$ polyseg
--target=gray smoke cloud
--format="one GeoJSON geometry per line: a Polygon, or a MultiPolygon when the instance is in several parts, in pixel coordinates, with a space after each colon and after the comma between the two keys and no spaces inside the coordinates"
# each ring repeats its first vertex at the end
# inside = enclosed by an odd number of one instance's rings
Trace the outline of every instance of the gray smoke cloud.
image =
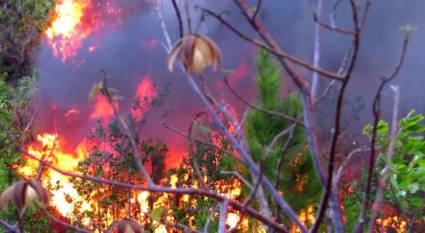
{"type": "MultiPolygon", "coordinates": [[[[165,68],[166,53],[161,44],[164,40],[153,4],[147,3],[134,5],[134,1],[124,1],[120,4],[132,10],[121,17],[122,24],[118,26],[112,24],[95,33],[84,41],[83,47],[77,55],[77,59],[84,59],[85,63],[77,66],[71,62],[63,63],[52,55],[51,49],[44,41],[35,57],[36,65],[40,75],[39,92],[42,108],[38,123],[41,129],[53,130],[49,105],[54,102],[59,109],[64,111],[76,105],[82,112],[70,122],[57,123],[56,127],[72,138],[82,138],[93,124],[87,119],[93,104],[87,100],[91,85],[100,80],[100,69],[106,70],[111,77],[110,85],[118,89],[125,98],[121,106],[123,111],[129,108],[137,85],[145,74],[149,74],[160,89],[168,83],[172,84],[171,91],[163,107],[155,111],[148,121],[144,136],[162,139],[169,143],[172,149],[181,151],[186,144],[186,140],[164,128],[161,123],[163,112],[174,111],[165,121],[185,130],[189,124],[193,113],[203,110],[200,103],[183,80],[184,76],[178,73],[169,73],[165,68]],[[92,54],[86,50],[94,43],[98,47],[92,54]]],[[[361,113],[361,124],[369,121],[371,115],[369,99],[374,95],[381,77],[390,73],[397,62],[400,52],[403,36],[399,28],[407,24],[417,27],[420,31],[413,33],[404,68],[393,84],[400,86],[403,102],[401,109],[403,113],[415,108],[420,113],[425,113],[424,91],[425,55],[425,2],[421,0],[388,0],[384,1],[374,1],[367,22],[362,40],[359,60],[353,81],[350,85],[349,95],[351,99],[362,97],[366,106],[361,113]]],[[[311,61],[313,44],[313,30],[314,26],[308,0],[292,1],[267,0],[264,4],[260,17],[285,50],[290,53],[311,61]]],[[[257,95],[253,81],[254,71],[253,64],[257,49],[243,41],[210,17],[198,27],[199,12],[193,11],[193,24],[198,31],[213,38],[222,49],[224,58],[222,68],[235,69],[246,63],[248,70],[234,82],[237,90],[251,100],[257,95]]],[[[331,70],[337,70],[342,58],[349,46],[350,38],[327,31],[322,31],[323,46],[322,66],[331,70]]],[[[252,36],[256,36],[231,0],[207,0],[199,1],[191,0],[191,4],[198,4],[220,12],[226,12],[227,18],[239,29],[252,36]]],[[[208,73],[209,84],[217,96],[224,98],[229,105],[233,105],[241,115],[245,108],[220,85],[222,74],[208,73]]],[[[174,41],[178,35],[177,21],[169,1],[165,1],[164,14],[167,26],[174,41]]],[[[338,14],[337,22],[341,27],[348,28],[352,26],[348,4],[343,1],[338,14]]],[[[328,21],[332,1],[325,1],[324,20],[328,21]]],[[[291,81],[285,81],[286,89],[291,89],[291,81]]],[[[384,107],[384,113],[388,115],[390,109],[384,107]]],[[[390,103],[391,97],[386,98],[385,103],[390,103]]],[[[347,109],[346,116],[351,113],[347,109]]],[[[391,94],[386,89],[385,94],[391,94]]]]}

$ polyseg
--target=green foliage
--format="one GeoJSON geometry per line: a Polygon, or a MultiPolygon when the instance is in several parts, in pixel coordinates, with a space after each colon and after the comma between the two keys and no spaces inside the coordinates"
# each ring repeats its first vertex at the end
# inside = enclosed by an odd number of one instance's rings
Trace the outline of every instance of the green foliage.
{"type": "Polygon", "coordinates": [[[24,140],[29,136],[28,133],[22,134],[21,126],[23,125],[27,126],[28,120],[26,116],[28,113],[28,109],[27,105],[31,100],[31,93],[34,88],[33,77],[26,77],[20,80],[17,86],[13,88],[5,82],[6,74],[0,75],[0,128],[1,126],[0,135],[0,188],[1,190],[10,185],[16,176],[14,170],[10,167],[18,161],[19,155],[16,151],[10,138],[15,137],[20,140],[24,140]]]}
{"type": "MultiPolygon", "coordinates": [[[[277,183],[277,185],[284,194],[285,198],[291,205],[297,211],[317,201],[320,194],[320,184],[317,180],[309,153],[306,147],[305,136],[302,128],[296,126],[292,132],[291,136],[287,135],[280,140],[272,149],[271,153],[265,157],[265,150],[269,145],[277,134],[290,127],[293,123],[279,117],[270,115],[253,109],[249,114],[246,121],[247,141],[252,155],[256,161],[262,160],[264,165],[264,174],[269,178],[277,183]],[[282,148],[287,140],[289,140],[286,151],[282,151],[282,148]],[[279,161],[281,161],[281,167],[278,167],[279,161]]],[[[270,58],[267,52],[261,51],[256,62],[258,73],[256,80],[259,91],[259,98],[258,105],[263,108],[282,113],[295,118],[301,116],[302,112],[302,103],[299,97],[295,94],[291,93],[283,97],[279,96],[281,81],[280,73],[277,67],[270,58]]]]}
{"type": "Polygon", "coordinates": [[[1,2],[0,19],[0,73],[7,73],[7,80],[15,79],[19,79],[26,75],[30,75],[32,71],[30,53],[33,48],[37,45],[42,33],[46,27],[48,22],[50,10],[54,7],[54,0],[5,0],[1,2]]]}
{"type": "MultiPolygon", "coordinates": [[[[425,193],[425,141],[423,136],[425,131],[424,116],[421,114],[415,114],[415,111],[411,111],[405,118],[401,119],[398,126],[399,131],[396,143],[396,151],[391,162],[393,169],[389,173],[389,181],[392,194],[388,196],[393,196],[395,200],[391,200],[399,204],[403,212],[407,213],[412,210],[421,211],[425,211],[425,202],[422,195],[425,193]]],[[[389,135],[389,128],[388,123],[384,121],[380,121],[377,128],[378,146],[382,146],[382,148],[388,148],[390,140],[389,135]]],[[[385,160],[386,149],[384,149],[379,156],[379,160],[385,160]]],[[[370,132],[372,126],[366,126],[364,132],[370,132]]]]}
{"type": "MultiPolygon", "coordinates": [[[[2,191],[13,183],[18,178],[15,169],[12,168],[20,162],[20,155],[15,148],[11,138],[15,141],[26,141],[31,135],[30,128],[28,122],[30,121],[29,116],[32,112],[28,106],[31,101],[32,94],[35,89],[35,75],[28,77],[24,77],[18,81],[14,88],[5,82],[7,74],[1,74],[0,77],[0,190],[2,191]]],[[[38,210],[31,208],[24,214],[23,223],[23,228],[25,232],[41,232],[49,227],[49,223],[44,215],[38,210]]],[[[17,212],[13,205],[10,205],[8,209],[0,213],[0,219],[12,219],[11,222],[15,222],[17,212]]]]}
{"type": "MultiPolygon", "coordinates": [[[[383,172],[387,172],[388,180],[384,195],[384,202],[399,210],[402,215],[409,220],[408,222],[414,228],[418,223],[414,221],[419,221],[423,224],[425,220],[421,217],[425,215],[425,202],[423,198],[425,193],[425,147],[424,134],[425,130],[424,117],[422,114],[416,114],[413,109],[408,115],[400,120],[397,126],[398,128],[395,151],[392,161],[386,161],[390,140],[390,126],[386,121],[380,120],[376,129],[377,135],[376,147],[379,152],[377,159],[377,164],[374,170],[373,177],[374,183],[383,172]],[[386,163],[390,163],[391,169],[387,171],[382,171],[386,163]]],[[[362,198],[359,192],[355,192],[346,198],[345,202],[346,206],[352,206],[352,203],[358,203],[362,198]]],[[[373,128],[373,125],[366,125],[363,129],[364,134],[371,137],[373,128]]],[[[348,216],[348,220],[356,219],[359,209],[353,209],[349,207],[348,213],[356,213],[352,216],[348,216]]],[[[372,191],[372,197],[374,197],[376,190],[375,186],[372,191]]],[[[367,177],[362,177],[363,183],[367,177]]]]}

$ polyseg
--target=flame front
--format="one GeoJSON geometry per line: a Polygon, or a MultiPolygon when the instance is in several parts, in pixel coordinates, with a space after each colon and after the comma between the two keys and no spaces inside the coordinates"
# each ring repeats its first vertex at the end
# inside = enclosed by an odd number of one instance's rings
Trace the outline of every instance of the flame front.
{"type": "MultiPolygon", "coordinates": [[[[27,159],[24,166],[18,168],[18,173],[27,178],[39,177],[43,186],[51,191],[51,205],[57,209],[62,216],[68,216],[72,213],[75,203],[82,202],[85,207],[88,204],[79,196],[77,191],[73,186],[68,177],[61,174],[51,169],[48,169],[40,165],[38,161],[31,159],[27,159]]],[[[64,141],[55,134],[48,134],[46,133],[37,135],[37,141],[27,147],[28,152],[40,159],[44,159],[52,164],[56,167],[62,170],[75,172],[78,164],[83,159],[86,152],[84,142],[79,145],[75,154],[65,152],[63,147],[64,141]]]]}
{"type": "Polygon", "coordinates": [[[76,56],[78,49],[81,48],[83,40],[93,32],[92,24],[85,22],[85,14],[92,5],[91,0],[63,0],[58,2],[55,8],[55,16],[56,16],[51,25],[46,31],[48,42],[53,51],[54,55],[57,57],[61,57],[62,62],[64,62],[68,59],[76,56]]]}

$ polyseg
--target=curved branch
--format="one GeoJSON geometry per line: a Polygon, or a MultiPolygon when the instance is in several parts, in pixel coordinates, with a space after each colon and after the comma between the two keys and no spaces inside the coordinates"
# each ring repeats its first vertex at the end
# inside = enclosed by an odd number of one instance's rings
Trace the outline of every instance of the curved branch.
{"type": "Polygon", "coordinates": [[[262,107],[251,103],[246,100],[238,93],[237,92],[229,83],[227,79],[223,79],[225,84],[228,88],[230,92],[242,102],[249,107],[259,111],[273,116],[277,116],[289,121],[293,122],[302,127],[304,127],[304,123],[298,119],[292,117],[283,113],[270,110],[266,109],[262,107]]]}
{"type": "MultiPolygon", "coordinates": [[[[332,72],[323,69],[319,67],[315,67],[307,61],[298,58],[286,53],[282,51],[279,51],[248,36],[231,24],[225,19],[220,15],[208,9],[199,6],[195,6],[202,10],[206,14],[212,16],[237,35],[241,38],[247,41],[256,46],[264,49],[276,56],[289,60],[295,64],[300,66],[311,71],[317,72],[319,74],[325,77],[339,81],[343,81],[342,77],[332,72]]],[[[247,16],[250,17],[250,21],[252,16],[247,16]]]]}
{"type": "Polygon", "coordinates": [[[174,8],[178,21],[179,29],[179,33],[181,39],[184,35],[183,22],[180,10],[179,9],[178,5],[176,1],[177,0],[172,0],[172,4],[174,8]]]}
{"type": "Polygon", "coordinates": [[[257,0],[257,5],[256,3],[255,11],[252,17],[254,19],[256,18],[261,8],[262,4],[263,1],[261,0],[257,0]]]}

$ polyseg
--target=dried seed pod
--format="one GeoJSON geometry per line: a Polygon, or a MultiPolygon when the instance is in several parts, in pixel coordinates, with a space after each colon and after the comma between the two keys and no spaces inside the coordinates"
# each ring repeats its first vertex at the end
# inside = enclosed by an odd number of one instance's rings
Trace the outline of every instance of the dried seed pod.
{"type": "Polygon", "coordinates": [[[41,186],[41,184],[36,181],[31,181],[19,180],[4,190],[0,198],[0,209],[2,210],[6,209],[8,204],[10,200],[12,200],[18,211],[20,215],[23,215],[27,207],[36,203],[44,205],[48,205],[48,194],[46,190],[41,186]]]}
{"type": "Polygon", "coordinates": [[[219,47],[210,39],[206,37],[196,34],[192,34],[184,37],[179,40],[174,46],[167,59],[167,64],[169,72],[173,72],[173,67],[175,62],[178,57],[185,67],[188,72],[197,74],[201,74],[207,66],[211,66],[213,70],[217,70],[221,60],[221,53],[219,47]]]}
{"type": "Polygon", "coordinates": [[[117,231],[119,233],[143,233],[144,231],[142,226],[138,223],[134,221],[123,219],[125,220],[120,220],[115,222],[111,224],[105,232],[108,233],[116,232],[117,231]]]}
{"type": "Polygon", "coordinates": [[[43,188],[40,183],[34,180],[27,182],[26,199],[26,203],[27,205],[31,204],[35,202],[38,202],[43,205],[47,205],[48,203],[48,194],[46,190],[46,189],[43,188]]]}
{"type": "Polygon", "coordinates": [[[12,198],[14,190],[14,184],[6,188],[3,192],[0,197],[0,210],[4,211],[7,207],[9,202],[12,198]]]}

